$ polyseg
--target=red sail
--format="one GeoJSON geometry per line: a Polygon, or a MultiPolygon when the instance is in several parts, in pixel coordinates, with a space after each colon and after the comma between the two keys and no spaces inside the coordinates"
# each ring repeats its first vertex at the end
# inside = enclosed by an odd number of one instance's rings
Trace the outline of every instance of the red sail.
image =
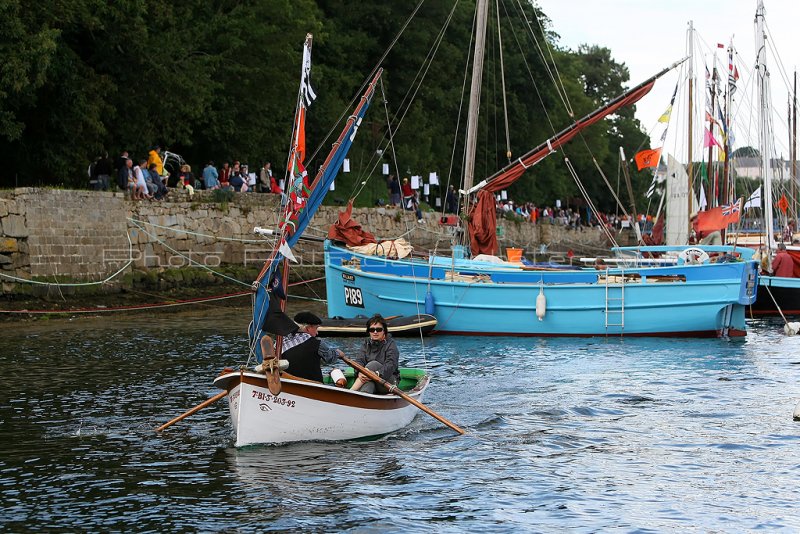
{"type": "Polygon", "coordinates": [[[495,231],[495,199],[493,193],[506,188],[518,179],[530,167],[536,164],[576,136],[581,130],[596,123],[620,108],[633,104],[639,100],[653,88],[656,79],[672,68],[671,66],[644,83],[618,97],[608,104],[576,122],[523,156],[516,161],[486,180],[486,184],[477,196],[477,203],[470,212],[469,225],[472,254],[495,254],[497,250],[497,243],[495,231]]]}

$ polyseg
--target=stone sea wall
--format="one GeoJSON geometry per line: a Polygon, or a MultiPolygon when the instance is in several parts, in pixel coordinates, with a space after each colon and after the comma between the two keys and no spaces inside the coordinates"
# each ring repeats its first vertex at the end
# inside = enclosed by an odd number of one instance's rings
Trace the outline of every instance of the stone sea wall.
{"type": "MultiPolygon", "coordinates": [[[[132,275],[143,272],[163,272],[178,268],[193,267],[209,271],[236,265],[255,268],[262,265],[272,247],[272,241],[253,235],[253,227],[277,228],[279,210],[278,197],[269,194],[239,193],[227,197],[216,192],[198,191],[191,199],[185,191],[173,191],[167,200],[156,202],[127,200],[123,193],[31,188],[0,191],[0,279],[4,294],[27,292],[28,280],[61,284],[106,281],[105,288],[113,289],[130,282],[132,275]]],[[[578,254],[596,254],[608,247],[604,235],[596,228],[577,231],[554,225],[502,220],[498,222],[502,254],[506,245],[524,248],[526,256],[540,260],[549,255],[565,255],[570,248],[578,254]]],[[[446,251],[450,249],[453,228],[440,224],[438,213],[424,213],[421,224],[412,213],[390,208],[355,208],[352,217],[381,239],[402,236],[422,251],[446,251]]],[[[322,237],[343,208],[322,206],[305,235],[322,237]]],[[[307,266],[322,265],[322,244],[304,241],[294,250],[298,259],[307,266]]]]}

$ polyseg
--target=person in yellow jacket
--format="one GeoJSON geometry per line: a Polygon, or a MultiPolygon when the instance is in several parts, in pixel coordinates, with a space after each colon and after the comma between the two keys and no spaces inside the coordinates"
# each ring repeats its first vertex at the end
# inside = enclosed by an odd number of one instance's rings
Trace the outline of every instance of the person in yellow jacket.
{"type": "Polygon", "coordinates": [[[149,152],[149,156],[147,161],[148,169],[151,164],[156,164],[156,170],[160,177],[164,175],[163,162],[160,155],[161,147],[156,144],[149,152]]]}

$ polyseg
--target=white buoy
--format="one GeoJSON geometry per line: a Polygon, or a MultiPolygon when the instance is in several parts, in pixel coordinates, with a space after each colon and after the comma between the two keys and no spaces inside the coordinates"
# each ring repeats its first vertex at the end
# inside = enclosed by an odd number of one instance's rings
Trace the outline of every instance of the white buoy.
{"type": "Polygon", "coordinates": [[[543,321],[546,313],[546,298],[543,292],[543,288],[540,286],[540,292],[536,299],[536,315],[539,321],[543,321]]]}
{"type": "Polygon", "coordinates": [[[796,421],[800,421],[800,403],[799,401],[794,410],[793,416],[793,420],[796,421]]]}
{"type": "Polygon", "coordinates": [[[792,336],[798,334],[800,331],[800,322],[787,322],[784,327],[785,334],[788,336],[792,336]]]}

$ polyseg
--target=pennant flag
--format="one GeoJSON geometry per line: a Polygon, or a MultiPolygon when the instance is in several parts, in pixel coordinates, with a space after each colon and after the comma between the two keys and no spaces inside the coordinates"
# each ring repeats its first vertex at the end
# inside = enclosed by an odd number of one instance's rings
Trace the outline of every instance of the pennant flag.
{"type": "Polygon", "coordinates": [[[316,95],[310,83],[311,69],[311,52],[310,35],[308,35],[306,39],[306,43],[304,47],[301,71],[300,93],[301,97],[301,107],[306,107],[310,105],[312,101],[316,99],[316,95]]]}
{"type": "Polygon", "coordinates": [[[741,198],[732,204],[720,206],[707,211],[703,211],[697,214],[697,221],[696,226],[697,230],[704,232],[711,232],[723,229],[729,225],[738,222],[740,218],[740,214],[741,198]]]}
{"type": "Polygon", "coordinates": [[[750,196],[744,205],[744,209],[753,208],[757,207],[760,208],[762,204],[761,203],[761,186],[759,186],[750,196]]]}
{"type": "Polygon", "coordinates": [[[700,196],[699,205],[700,209],[705,209],[707,206],[707,200],[704,187],[702,183],[700,185],[700,196]]]}
{"type": "Polygon", "coordinates": [[[777,203],[777,206],[785,215],[788,209],[789,205],[789,204],[785,194],[783,194],[777,203]]]}
{"type": "Polygon", "coordinates": [[[294,263],[299,263],[293,254],[293,253],[287,242],[284,240],[279,247],[279,251],[284,257],[288,259],[294,263]]]}
{"type": "Polygon", "coordinates": [[[659,117],[658,122],[663,123],[668,123],[671,115],[673,105],[669,105],[663,114],[659,117]]]}
{"type": "Polygon", "coordinates": [[[714,146],[722,147],[717,140],[716,140],[707,127],[704,134],[704,147],[706,148],[714,146]]]}
{"type": "Polygon", "coordinates": [[[642,170],[643,168],[654,167],[658,166],[662,149],[658,148],[659,149],[646,150],[638,152],[634,157],[638,170],[642,170]]]}
{"type": "Polygon", "coordinates": [[[732,97],[736,90],[736,83],[739,78],[738,68],[734,65],[733,60],[733,50],[732,47],[729,51],[729,74],[728,79],[729,93],[732,97]]]}

